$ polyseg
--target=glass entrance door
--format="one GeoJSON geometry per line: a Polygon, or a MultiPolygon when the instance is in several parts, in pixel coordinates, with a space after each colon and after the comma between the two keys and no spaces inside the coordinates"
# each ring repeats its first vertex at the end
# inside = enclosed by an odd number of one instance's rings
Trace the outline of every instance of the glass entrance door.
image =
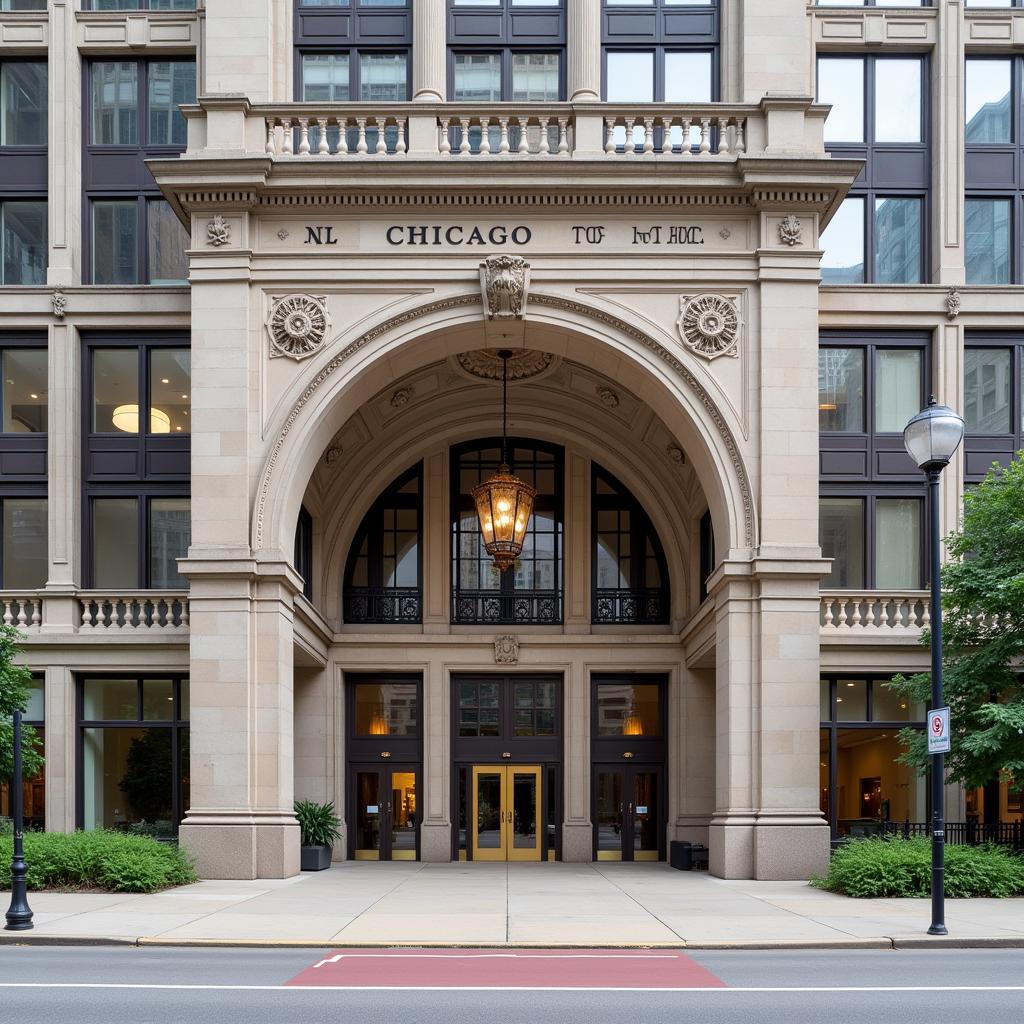
{"type": "Polygon", "coordinates": [[[357,767],[354,770],[355,834],[355,860],[415,860],[417,847],[417,772],[413,766],[357,767]]]}
{"type": "Polygon", "coordinates": [[[472,769],[472,786],[473,860],[541,860],[541,766],[477,765],[472,769]]]}
{"type": "Polygon", "coordinates": [[[661,767],[598,765],[594,769],[595,841],[597,860],[657,861],[660,857],[661,819],[660,807],[661,793],[661,767]]]}

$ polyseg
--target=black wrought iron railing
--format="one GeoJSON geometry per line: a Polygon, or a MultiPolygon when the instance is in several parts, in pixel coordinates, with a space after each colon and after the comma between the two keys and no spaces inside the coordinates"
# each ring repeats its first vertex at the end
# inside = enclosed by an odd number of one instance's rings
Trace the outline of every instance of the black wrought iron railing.
{"type": "Polygon", "coordinates": [[[346,624],[419,624],[422,620],[422,602],[420,589],[414,588],[402,589],[392,588],[348,588],[345,592],[343,602],[343,614],[346,624]]]}
{"type": "MultiPolygon", "coordinates": [[[[1010,822],[988,823],[969,821],[967,822],[946,822],[945,827],[945,842],[951,845],[977,845],[989,843],[1008,846],[1017,851],[1024,851],[1024,822],[1010,822]]],[[[931,824],[927,822],[905,822],[881,822],[881,834],[908,838],[916,836],[931,837],[931,824]]]]}
{"type": "Polygon", "coordinates": [[[560,591],[517,591],[506,593],[492,591],[456,590],[453,595],[453,621],[459,624],[523,624],[556,625],[562,623],[562,595],[560,591]]]}
{"type": "Polygon", "coordinates": [[[593,622],[597,624],[665,624],[668,620],[668,595],[662,588],[622,589],[600,588],[594,592],[592,612],[593,622]]]}

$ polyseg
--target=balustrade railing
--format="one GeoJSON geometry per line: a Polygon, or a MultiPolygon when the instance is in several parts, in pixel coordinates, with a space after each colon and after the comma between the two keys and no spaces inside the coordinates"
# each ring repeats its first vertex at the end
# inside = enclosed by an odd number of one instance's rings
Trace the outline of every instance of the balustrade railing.
{"type": "Polygon", "coordinates": [[[642,111],[634,113],[619,113],[605,117],[605,153],[610,156],[621,154],[627,156],[675,155],[684,158],[716,156],[737,156],[746,152],[746,117],[733,114],[719,114],[701,111],[689,114],[683,113],[642,111]]]}
{"type": "Polygon", "coordinates": [[[313,115],[273,115],[266,118],[267,133],[266,154],[277,157],[304,156],[399,156],[407,153],[407,116],[379,112],[374,114],[318,113],[313,115]]]}
{"type": "Polygon", "coordinates": [[[905,591],[838,591],[820,594],[820,621],[823,631],[919,631],[928,628],[930,623],[930,600],[927,592],[905,591]]]}
{"type": "Polygon", "coordinates": [[[0,598],[0,605],[2,605],[2,620],[4,625],[13,626],[26,631],[38,630],[42,623],[42,598],[34,595],[12,594],[3,594],[0,598]]]}
{"type": "Polygon", "coordinates": [[[147,631],[184,631],[188,629],[189,621],[188,594],[166,591],[114,593],[89,592],[80,594],[78,598],[81,618],[79,631],[111,631],[124,632],[147,631]]]}

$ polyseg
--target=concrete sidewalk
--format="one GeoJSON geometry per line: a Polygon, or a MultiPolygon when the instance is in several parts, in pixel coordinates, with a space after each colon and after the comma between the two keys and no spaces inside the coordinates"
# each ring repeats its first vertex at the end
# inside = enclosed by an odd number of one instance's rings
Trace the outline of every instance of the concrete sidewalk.
{"type": "Polygon", "coordinates": [[[0,932],[3,941],[137,942],[162,944],[317,945],[399,945],[680,946],[709,948],[836,947],[884,948],[939,944],[1024,946],[1024,900],[951,900],[947,902],[948,940],[927,938],[930,909],[928,900],[853,900],[816,890],[801,882],[725,881],[701,872],[678,872],[663,864],[444,864],[347,862],[325,871],[277,881],[207,881],[151,895],[30,893],[36,928],[30,933],[0,932]]]}

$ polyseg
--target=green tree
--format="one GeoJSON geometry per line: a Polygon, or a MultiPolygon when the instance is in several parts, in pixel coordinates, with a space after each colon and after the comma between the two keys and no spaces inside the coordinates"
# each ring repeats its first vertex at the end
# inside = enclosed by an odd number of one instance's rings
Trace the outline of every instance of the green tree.
{"type": "MultiPolygon", "coordinates": [[[[1006,469],[992,468],[982,483],[965,495],[962,526],[944,540],[952,559],[942,568],[943,603],[944,697],[951,710],[951,752],[946,757],[947,778],[975,788],[999,777],[1024,782],[1024,535],[1024,455],[1023,451],[1006,469]]],[[[908,677],[897,675],[890,684],[902,697],[930,703],[930,672],[908,677]]],[[[928,761],[926,736],[920,731],[907,729],[900,734],[907,750],[900,760],[924,770],[928,761]]],[[[921,641],[926,647],[931,639],[926,632],[921,641]]]]}
{"type": "MultiPolygon", "coordinates": [[[[13,714],[15,710],[25,711],[29,700],[32,675],[26,667],[14,664],[14,660],[20,652],[20,633],[12,626],[0,625],[0,779],[5,781],[11,778],[13,771],[13,714]]],[[[37,734],[32,727],[22,726],[22,737],[23,778],[27,780],[35,777],[42,770],[43,760],[39,747],[37,734]]]]}

